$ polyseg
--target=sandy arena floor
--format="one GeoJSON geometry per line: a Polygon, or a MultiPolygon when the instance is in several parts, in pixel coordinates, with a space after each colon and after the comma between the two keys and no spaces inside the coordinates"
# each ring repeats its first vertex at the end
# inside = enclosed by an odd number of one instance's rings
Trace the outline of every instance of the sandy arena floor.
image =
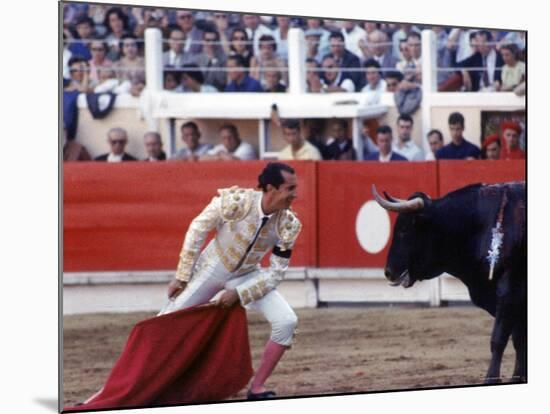
{"type": "MultiPolygon", "coordinates": [[[[365,307],[298,309],[299,329],[295,345],[286,354],[266,385],[271,389],[275,389],[279,396],[298,396],[448,386],[482,383],[490,357],[489,342],[492,318],[482,310],[468,306],[440,308],[398,307],[365,307]]],[[[144,312],[127,314],[96,314],[64,316],[64,405],[71,405],[87,398],[102,386],[121,350],[133,325],[138,321],[154,315],[144,312]]],[[[249,313],[249,330],[254,368],[258,364],[263,346],[269,335],[269,326],[258,313],[249,313]]],[[[502,368],[503,382],[507,382],[512,373],[514,360],[513,348],[510,342],[506,350],[502,368]]],[[[246,390],[242,390],[234,399],[244,399],[246,390]]]]}

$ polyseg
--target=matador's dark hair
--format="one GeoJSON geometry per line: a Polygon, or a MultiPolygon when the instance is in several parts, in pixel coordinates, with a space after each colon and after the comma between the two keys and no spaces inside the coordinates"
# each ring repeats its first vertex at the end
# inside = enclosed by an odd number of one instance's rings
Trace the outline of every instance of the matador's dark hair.
{"type": "Polygon", "coordinates": [[[263,192],[267,192],[267,185],[270,184],[278,189],[281,184],[285,181],[281,171],[285,171],[291,174],[295,174],[295,170],[287,164],[275,162],[272,162],[267,165],[262,172],[258,177],[258,188],[261,188],[263,192]]]}

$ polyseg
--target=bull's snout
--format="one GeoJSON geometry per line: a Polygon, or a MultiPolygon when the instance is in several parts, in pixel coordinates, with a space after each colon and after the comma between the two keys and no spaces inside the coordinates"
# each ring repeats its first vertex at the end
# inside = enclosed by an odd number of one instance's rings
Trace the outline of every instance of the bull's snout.
{"type": "Polygon", "coordinates": [[[393,281],[393,277],[392,277],[394,273],[392,271],[390,267],[386,266],[384,270],[384,274],[387,279],[391,281],[392,279],[393,281]]]}

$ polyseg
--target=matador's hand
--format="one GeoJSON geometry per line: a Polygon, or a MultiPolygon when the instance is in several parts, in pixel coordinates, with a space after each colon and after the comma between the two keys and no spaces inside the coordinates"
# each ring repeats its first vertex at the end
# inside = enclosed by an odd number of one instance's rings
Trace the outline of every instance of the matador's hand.
{"type": "Polygon", "coordinates": [[[186,288],[187,284],[187,283],[175,278],[169,283],[168,288],[168,292],[167,294],[169,299],[172,299],[176,297],[186,288]]]}
{"type": "Polygon", "coordinates": [[[224,292],[216,302],[216,305],[221,307],[224,308],[229,308],[239,300],[239,297],[237,292],[236,289],[231,289],[224,291],[224,292]]]}

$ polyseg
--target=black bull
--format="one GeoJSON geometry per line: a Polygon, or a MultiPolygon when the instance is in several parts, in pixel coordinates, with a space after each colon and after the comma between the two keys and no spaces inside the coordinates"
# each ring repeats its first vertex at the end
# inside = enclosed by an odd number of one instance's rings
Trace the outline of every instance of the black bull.
{"type": "Polygon", "coordinates": [[[485,383],[500,382],[500,369],[503,353],[511,334],[516,355],[513,379],[522,382],[526,381],[527,323],[527,272],[525,186],[524,182],[490,185],[475,184],[456,190],[439,199],[431,199],[424,193],[415,193],[407,200],[395,199],[384,192],[385,198],[380,197],[373,185],[373,193],[378,203],[387,210],[398,212],[385,270],[385,274],[392,285],[412,286],[416,281],[434,278],[446,272],[458,278],[467,286],[472,302],[495,317],[491,338],[491,360],[485,383]],[[491,267],[490,252],[498,254],[491,267]],[[500,232],[493,231],[500,225],[500,232]]]}

